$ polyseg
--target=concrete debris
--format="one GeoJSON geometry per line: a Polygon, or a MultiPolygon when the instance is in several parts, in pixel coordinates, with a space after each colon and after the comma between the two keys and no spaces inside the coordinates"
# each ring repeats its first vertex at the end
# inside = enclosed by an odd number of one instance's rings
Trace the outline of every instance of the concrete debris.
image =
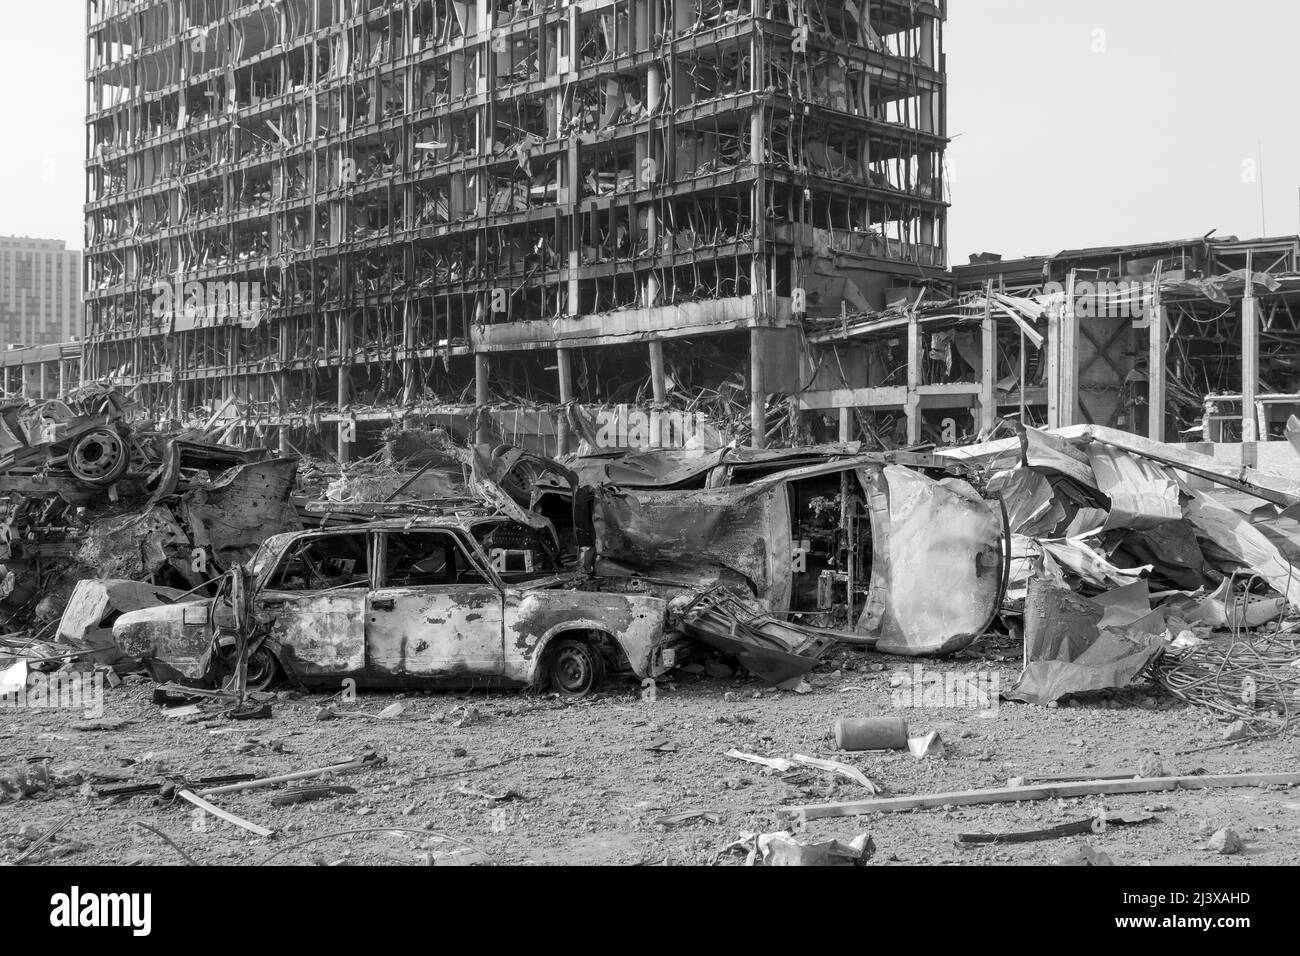
{"type": "Polygon", "coordinates": [[[1235,720],[1226,726],[1223,730],[1221,735],[1223,740],[1232,741],[1241,740],[1253,736],[1253,733],[1244,720],[1235,720]]]}
{"type": "Polygon", "coordinates": [[[1057,860],[1057,865],[1068,866],[1114,866],[1113,862],[1109,855],[1103,851],[1098,850],[1087,844],[1082,844],[1073,851],[1057,860]]]}
{"type": "Polygon", "coordinates": [[[0,803],[19,800],[47,790],[52,786],[51,776],[48,764],[41,762],[19,767],[13,767],[0,770],[0,803]]]}
{"type": "Polygon", "coordinates": [[[1241,852],[1244,847],[1243,841],[1232,828],[1223,828],[1214,832],[1207,842],[1199,848],[1222,855],[1233,855],[1241,852]]]}

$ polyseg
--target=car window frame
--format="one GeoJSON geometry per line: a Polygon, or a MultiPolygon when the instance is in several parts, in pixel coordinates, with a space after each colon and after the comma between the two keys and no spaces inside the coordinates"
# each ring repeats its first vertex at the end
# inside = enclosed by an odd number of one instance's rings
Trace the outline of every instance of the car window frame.
{"type": "Polygon", "coordinates": [[[386,583],[388,574],[386,536],[390,534],[441,534],[452,538],[461,555],[485,578],[483,583],[504,595],[506,589],[504,583],[487,561],[481,549],[470,535],[466,535],[460,528],[428,527],[391,528],[378,529],[374,534],[376,541],[374,548],[375,559],[372,563],[373,590],[399,590],[423,588],[454,589],[469,586],[473,582],[455,582],[448,584],[403,585],[386,583]],[[472,550],[466,545],[473,545],[472,550]]]}
{"type": "Polygon", "coordinates": [[[306,532],[294,537],[287,543],[258,588],[258,593],[270,591],[279,594],[319,594],[357,590],[367,593],[374,590],[376,578],[375,543],[375,533],[370,530],[358,531],[354,528],[334,528],[317,531],[306,532]],[[303,542],[335,536],[354,535],[360,533],[366,537],[367,571],[367,579],[362,588],[362,582],[329,588],[286,589],[271,587],[271,582],[276,579],[290,556],[303,542]]]}

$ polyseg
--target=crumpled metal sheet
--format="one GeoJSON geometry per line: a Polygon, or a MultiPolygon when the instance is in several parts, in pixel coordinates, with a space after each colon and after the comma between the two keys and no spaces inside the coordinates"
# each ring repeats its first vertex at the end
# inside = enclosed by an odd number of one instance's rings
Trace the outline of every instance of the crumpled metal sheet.
{"type": "Polygon", "coordinates": [[[709,472],[721,464],[727,449],[705,451],[681,449],[662,449],[640,454],[622,455],[607,457],[578,457],[569,462],[582,484],[594,486],[611,483],[622,488],[672,489],[701,488],[707,485],[709,472]]]}
{"type": "Polygon", "coordinates": [[[1284,595],[1292,606],[1300,609],[1300,569],[1289,562],[1277,545],[1262,531],[1237,512],[1219,503],[1203,492],[1189,488],[1191,498],[1186,507],[1187,518],[1195,527],[1199,535],[1211,542],[1244,568],[1260,576],[1280,594],[1284,595]]]}
{"type": "Polygon", "coordinates": [[[1162,524],[1150,529],[1126,533],[1111,554],[1113,559],[1119,556],[1136,565],[1150,565],[1152,577],[1174,589],[1195,590],[1207,584],[1205,558],[1196,540],[1192,525],[1184,520],[1162,524]]]}
{"type": "Polygon", "coordinates": [[[601,562],[610,562],[650,578],[698,581],[707,571],[728,570],[739,576],[773,612],[789,609],[792,585],[791,570],[792,549],[789,505],[785,487],[778,484],[678,491],[600,489],[596,497],[595,526],[601,562]]]}
{"type": "Polygon", "coordinates": [[[689,635],[722,652],[736,655],[747,670],[771,684],[777,685],[808,673],[822,656],[836,642],[834,637],[778,619],[752,606],[724,588],[716,587],[696,598],[681,613],[682,627],[689,635]]]}
{"type": "Polygon", "coordinates": [[[1007,510],[1009,530],[1014,533],[1038,537],[1050,535],[1058,523],[1066,517],[1064,509],[1056,502],[1052,485],[1044,476],[1029,468],[1016,468],[996,473],[988,482],[988,491],[999,496],[1007,510]]]}
{"type": "Polygon", "coordinates": [[[1083,537],[1070,538],[1046,539],[1038,542],[1044,553],[1059,565],[1092,586],[1103,588],[1117,587],[1132,583],[1151,569],[1150,565],[1133,568],[1119,568],[1087,544],[1083,537]]]}
{"type": "Polygon", "coordinates": [[[1124,528],[1134,530],[1145,530],[1169,522],[1182,521],[1183,515],[1179,500],[1178,484],[1163,467],[1114,447],[1093,441],[1088,445],[1088,453],[1098,489],[1111,500],[1111,508],[1104,529],[1124,528]]]}
{"type": "Polygon", "coordinates": [[[989,626],[1002,598],[1006,569],[1005,532],[1000,504],[981,499],[967,484],[949,481],[941,483],[911,469],[894,465],[857,471],[866,493],[871,517],[873,548],[872,578],[867,602],[855,628],[858,633],[877,636],[877,651],[908,656],[947,653],[961,649],[976,640],[989,626]]]}
{"type": "Polygon", "coordinates": [[[298,458],[277,458],[238,465],[222,474],[207,487],[193,489],[182,496],[180,508],[194,547],[210,549],[213,561],[223,571],[248,561],[268,535],[300,528],[300,519],[290,500],[290,496],[298,464],[298,458]]]}
{"type": "Polygon", "coordinates": [[[1165,643],[1162,635],[1151,631],[1163,629],[1163,615],[1157,623],[1151,616],[1144,582],[1100,596],[1100,600],[1088,599],[1045,577],[1031,579],[1025,614],[1025,667],[1015,688],[1004,695],[1007,699],[1045,705],[1070,694],[1126,687],[1139,677],[1162,653],[1165,643]]]}
{"type": "Polygon", "coordinates": [[[1271,292],[1276,291],[1281,284],[1277,277],[1265,272],[1253,272],[1248,274],[1246,269],[1238,269],[1221,276],[1162,281],[1160,286],[1162,294],[1168,296],[1202,296],[1217,304],[1225,306],[1230,305],[1232,293],[1241,294],[1244,290],[1248,279],[1253,286],[1271,292]]]}

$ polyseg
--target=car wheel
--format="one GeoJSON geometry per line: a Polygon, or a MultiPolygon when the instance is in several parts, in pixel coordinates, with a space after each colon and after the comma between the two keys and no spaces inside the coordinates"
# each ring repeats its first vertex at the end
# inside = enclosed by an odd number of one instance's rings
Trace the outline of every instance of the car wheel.
{"type": "Polygon", "coordinates": [[[279,676],[279,666],[275,656],[264,646],[259,648],[250,655],[247,663],[246,690],[251,691],[263,691],[275,683],[279,676]]]}
{"type": "Polygon", "coordinates": [[[129,451],[121,436],[111,429],[104,428],[94,430],[76,439],[69,451],[67,460],[68,468],[75,478],[86,484],[94,486],[105,486],[116,482],[126,471],[129,465],[129,451]]]}
{"type": "Polygon", "coordinates": [[[574,639],[564,639],[557,642],[549,656],[548,675],[550,687],[563,696],[577,697],[585,695],[598,686],[604,675],[604,663],[599,653],[588,643],[574,639]]]}

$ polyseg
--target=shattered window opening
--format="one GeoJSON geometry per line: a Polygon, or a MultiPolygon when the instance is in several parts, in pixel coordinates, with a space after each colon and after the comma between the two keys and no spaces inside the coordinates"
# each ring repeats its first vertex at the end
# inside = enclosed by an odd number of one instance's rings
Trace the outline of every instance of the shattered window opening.
{"type": "Polygon", "coordinates": [[[270,579],[267,589],[285,591],[326,590],[369,585],[368,535],[361,533],[340,533],[305,539],[295,544],[285,555],[280,566],[270,579]]]}
{"type": "Polygon", "coordinates": [[[483,576],[464,555],[453,535],[443,531],[419,531],[403,533],[390,532],[383,536],[385,557],[382,587],[446,586],[472,581],[478,584],[484,581],[483,576]]]}

